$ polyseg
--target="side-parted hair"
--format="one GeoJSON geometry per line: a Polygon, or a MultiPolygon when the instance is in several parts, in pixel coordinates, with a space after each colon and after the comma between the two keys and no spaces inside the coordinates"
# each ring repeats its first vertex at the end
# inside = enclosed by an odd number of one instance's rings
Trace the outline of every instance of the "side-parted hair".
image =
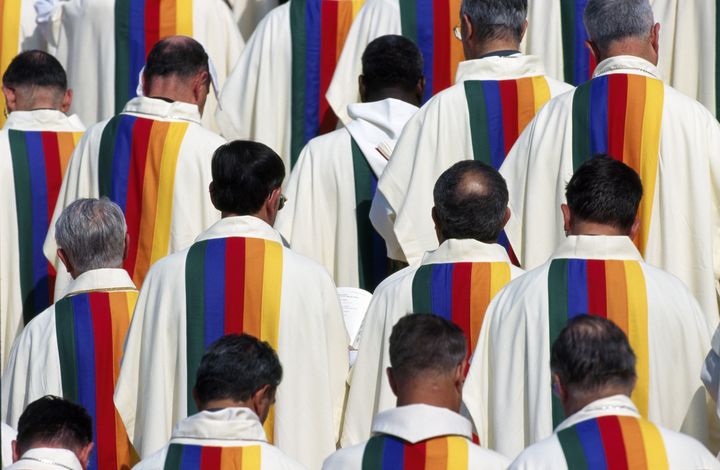
{"type": "Polygon", "coordinates": [[[2,82],[5,87],[16,89],[24,87],[33,87],[50,88],[54,89],[59,93],[64,93],[67,89],[67,80],[66,73],[59,61],[51,55],[45,52],[38,50],[31,50],[20,53],[11,61],[3,75],[2,82]]]}
{"type": "Polygon", "coordinates": [[[81,406],[59,397],[48,395],[29,404],[23,412],[18,421],[17,449],[20,456],[32,448],[41,447],[57,447],[69,450],[77,453],[93,441],[92,420],[86,410],[81,406]]]}
{"type": "Polygon", "coordinates": [[[208,55],[202,45],[194,39],[186,36],[173,36],[159,41],[153,46],[148,55],[144,71],[145,82],[149,85],[154,77],[166,77],[175,75],[183,79],[189,79],[203,72],[209,72],[208,55]]]}
{"type": "Polygon", "coordinates": [[[423,57],[421,51],[411,40],[399,35],[385,35],[375,39],[368,44],[362,56],[362,72],[365,85],[368,90],[374,92],[388,88],[398,87],[408,92],[414,91],[423,76],[423,57]]]}
{"type": "Polygon", "coordinates": [[[606,50],[612,42],[632,37],[643,38],[648,36],[654,24],[654,17],[651,5],[647,0],[588,0],[583,16],[583,20],[590,40],[594,42],[602,51],[606,50]]]}
{"type": "Polygon", "coordinates": [[[267,385],[274,391],[280,383],[282,378],[282,366],[275,351],[268,343],[246,334],[232,334],[224,336],[212,343],[201,359],[195,384],[195,391],[198,401],[204,404],[214,400],[227,399],[238,401],[246,401],[258,390],[267,385]]]}
{"type": "Polygon", "coordinates": [[[519,42],[522,38],[523,27],[527,16],[528,0],[463,0],[461,7],[461,15],[467,15],[470,19],[478,39],[481,43],[497,39],[511,38],[519,42]]]}

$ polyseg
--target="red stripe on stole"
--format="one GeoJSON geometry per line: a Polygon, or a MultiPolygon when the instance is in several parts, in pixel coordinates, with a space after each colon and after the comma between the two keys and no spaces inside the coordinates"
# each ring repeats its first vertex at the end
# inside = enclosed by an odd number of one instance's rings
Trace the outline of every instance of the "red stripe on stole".
{"type": "Polygon", "coordinates": [[[200,470],[221,470],[222,448],[220,447],[203,447],[201,451],[200,466],[200,470]]]}
{"type": "Polygon", "coordinates": [[[471,336],[471,314],[470,310],[471,300],[471,291],[472,263],[458,263],[453,266],[452,281],[452,321],[462,329],[466,338],[469,352],[473,339],[471,336]]]}
{"type": "Polygon", "coordinates": [[[605,453],[607,468],[615,470],[627,470],[627,460],[623,436],[617,416],[599,417],[597,421],[601,436],[605,453]]]}
{"type": "MultiPolygon", "coordinates": [[[[449,0],[433,0],[433,40],[434,44],[433,65],[433,93],[449,87],[453,84],[454,77],[451,77],[451,45],[452,33],[449,27],[450,21],[449,0]]],[[[422,11],[417,14],[425,14],[422,11]]]]}
{"type": "Polygon", "coordinates": [[[517,82],[514,80],[500,80],[499,85],[502,105],[503,123],[504,145],[505,156],[509,153],[517,138],[519,133],[518,128],[518,99],[517,82]]]}
{"type": "Polygon", "coordinates": [[[610,75],[608,82],[608,153],[614,158],[623,162],[624,151],[625,131],[626,109],[627,103],[628,81],[626,75],[610,75]]]}
{"type": "Polygon", "coordinates": [[[335,116],[330,107],[325,95],[328,89],[333,76],[337,60],[338,8],[338,1],[323,1],[321,4],[321,18],[320,73],[319,119],[320,133],[324,133],[333,130],[336,124],[335,116]]]}
{"type": "Polygon", "coordinates": [[[46,184],[48,199],[48,220],[51,220],[55,207],[59,193],[60,186],[62,181],[62,172],[60,162],[60,152],[58,142],[58,137],[56,133],[46,132],[42,132],[41,135],[44,157],[46,173],[46,184]]]}
{"type": "Polygon", "coordinates": [[[159,20],[160,22],[160,6],[161,0],[146,0],[145,5],[145,16],[144,20],[145,40],[145,58],[147,56],[154,45],[159,41],[160,29],[159,20]]]}
{"type": "Polygon", "coordinates": [[[404,463],[403,467],[406,469],[424,469],[426,461],[426,443],[425,441],[414,444],[408,444],[404,446],[404,463]]]}
{"type": "Polygon", "coordinates": [[[132,132],[131,157],[128,178],[128,184],[125,214],[127,226],[127,231],[130,235],[130,245],[128,249],[128,257],[125,263],[126,269],[132,277],[134,272],[137,259],[141,218],[142,206],[142,196],[150,133],[154,122],[148,119],[136,119],[132,132]]]}
{"type": "Polygon", "coordinates": [[[113,398],[114,390],[113,355],[112,320],[108,293],[89,295],[93,329],[95,356],[96,417],[97,435],[98,440],[97,449],[101,450],[98,454],[98,468],[113,468],[117,466],[117,460],[115,410],[113,398]]]}
{"type": "Polygon", "coordinates": [[[587,260],[587,279],[588,305],[589,313],[607,318],[606,282],[605,273],[605,262],[601,260],[587,260]]]}
{"type": "Polygon", "coordinates": [[[226,243],[225,278],[225,305],[224,328],[224,333],[241,333],[243,329],[245,270],[245,255],[246,247],[244,238],[227,238],[226,243]]]}

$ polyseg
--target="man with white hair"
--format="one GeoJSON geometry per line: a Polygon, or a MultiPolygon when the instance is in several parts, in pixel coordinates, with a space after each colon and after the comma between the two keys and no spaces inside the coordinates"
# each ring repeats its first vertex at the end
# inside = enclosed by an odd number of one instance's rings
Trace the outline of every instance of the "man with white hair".
{"type": "Polygon", "coordinates": [[[91,455],[89,469],[120,468],[134,464],[137,459],[113,402],[114,385],[117,379],[125,339],[138,293],[132,281],[122,266],[128,250],[129,237],[122,211],[116,204],[106,199],[81,199],[66,207],[57,222],[55,234],[60,258],[73,278],[64,297],[29,323],[15,342],[2,379],[2,420],[16,427],[23,411],[28,404],[46,395],[55,395],[83,405],[91,415],[96,449],[91,455]]]}
{"type": "Polygon", "coordinates": [[[716,152],[720,145],[720,127],[712,114],[700,104],[663,83],[657,70],[660,25],[655,23],[649,0],[588,0],[584,16],[592,51],[598,63],[593,79],[545,106],[521,136],[500,169],[509,187],[511,218],[506,227],[509,240],[522,264],[529,269],[544,262],[564,237],[560,207],[564,200],[564,186],[576,169],[593,155],[605,153],[630,165],[641,177],[645,191],[640,210],[640,228],[634,242],[646,261],[674,274],[687,284],[700,302],[710,328],[718,324],[717,280],[720,275],[720,163],[716,152]]]}

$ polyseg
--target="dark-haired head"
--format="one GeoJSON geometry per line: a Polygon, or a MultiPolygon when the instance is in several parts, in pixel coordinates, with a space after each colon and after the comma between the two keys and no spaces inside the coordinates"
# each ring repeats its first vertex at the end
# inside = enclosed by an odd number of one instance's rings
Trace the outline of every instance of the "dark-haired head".
{"type": "Polygon", "coordinates": [[[46,396],[29,404],[20,417],[18,423],[18,432],[13,452],[16,461],[27,451],[34,448],[61,448],[74,452],[85,469],[93,447],[93,436],[92,421],[86,410],[81,406],[58,397],[52,396],[46,396]]]}
{"type": "Polygon", "coordinates": [[[399,35],[385,35],[375,39],[368,44],[362,56],[362,74],[359,78],[360,95],[363,102],[379,101],[388,98],[395,98],[420,106],[425,84],[423,69],[423,57],[419,49],[411,40],[399,35]]]}
{"type": "Polygon", "coordinates": [[[555,389],[565,409],[566,416],[573,414],[595,400],[619,394],[630,396],[634,387],[636,379],[635,365],[637,360],[624,332],[610,320],[598,316],[580,315],[569,321],[552,346],[551,353],[551,368],[555,389]]]}
{"type": "Polygon", "coordinates": [[[204,354],[198,369],[193,394],[199,410],[232,407],[246,407],[252,409],[264,422],[275,399],[275,392],[282,379],[282,368],[276,353],[270,345],[246,334],[239,335],[231,334],[222,337],[213,343],[204,354]]]}
{"type": "Polygon", "coordinates": [[[460,32],[462,39],[465,58],[469,60],[479,58],[488,53],[499,50],[518,50],[527,26],[526,15],[527,17],[528,0],[463,0],[460,13],[460,32]]]}
{"type": "Polygon", "coordinates": [[[268,224],[273,225],[282,201],[281,186],[286,173],[282,159],[271,149],[262,143],[237,140],[221,146],[215,152],[212,159],[212,174],[213,180],[210,187],[211,198],[214,205],[225,216],[239,216],[252,215],[265,220],[268,224]]]}
{"type": "Polygon", "coordinates": [[[574,235],[626,235],[634,238],[638,228],[637,214],[643,191],[641,180],[633,169],[621,162],[602,154],[592,158],[580,166],[571,179],[566,188],[567,204],[562,205],[566,233],[574,235]]]}
{"type": "Polygon", "coordinates": [[[67,79],[65,71],[57,59],[48,53],[37,50],[21,52],[12,60],[2,77],[3,93],[5,97],[7,108],[10,112],[17,111],[30,111],[36,109],[53,109],[65,112],[69,109],[72,101],[72,91],[67,89],[67,79]]]}
{"type": "Polygon", "coordinates": [[[478,161],[466,160],[454,164],[439,177],[434,188],[434,207],[432,213],[440,243],[448,239],[473,239],[486,243],[495,243],[509,217],[508,206],[508,191],[505,180],[493,167],[478,161]]]}

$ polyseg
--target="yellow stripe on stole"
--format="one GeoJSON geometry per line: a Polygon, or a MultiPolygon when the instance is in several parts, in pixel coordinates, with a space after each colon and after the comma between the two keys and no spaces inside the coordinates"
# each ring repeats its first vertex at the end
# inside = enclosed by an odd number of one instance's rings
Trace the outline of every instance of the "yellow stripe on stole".
{"type": "Polygon", "coordinates": [[[646,419],[648,415],[649,376],[648,314],[647,295],[645,280],[640,264],[634,261],[626,261],[624,264],[626,273],[627,285],[628,337],[630,344],[636,355],[636,364],[637,382],[632,395],[632,399],[641,415],[646,419]]]}
{"type": "Polygon", "coordinates": [[[457,436],[451,436],[446,439],[448,448],[447,451],[448,458],[447,463],[447,470],[464,469],[469,469],[468,448],[468,443],[467,439],[457,436]]]}
{"type": "Polygon", "coordinates": [[[112,339],[113,343],[113,369],[114,385],[116,385],[117,378],[119,374],[125,339],[138,297],[138,291],[129,291],[123,293],[113,294],[111,293],[109,297],[110,308],[112,313],[113,323],[112,339]]]}
{"type": "MultiPolygon", "coordinates": [[[[282,284],[283,250],[282,245],[271,241],[264,241],[265,247],[264,268],[262,291],[261,338],[269,343],[275,350],[279,352],[279,330],[282,284]]],[[[264,427],[270,443],[274,437],[274,405],[270,411],[264,427]]]]}
{"type": "MultiPolygon", "coordinates": [[[[261,469],[261,446],[248,446],[242,448],[242,457],[241,462],[242,464],[241,469],[261,469]]],[[[225,467],[223,464],[222,468],[233,468],[231,467],[225,467]]]]}
{"type": "MultiPolygon", "coordinates": [[[[14,57],[18,54],[19,50],[21,14],[21,0],[0,0],[0,77],[3,74],[14,57]]],[[[4,125],[6,118],[4,112],[0,112],[0,126],[4,125]]]]}
{"type": "Polygon", "coordinates": [[[535,108],[536,113],[550,100],[551,96],[549,85],[546,79],[542,76],[532,76],[533,85],[535,108]]]}
{"type": "Polygon", "coordinates": [[[643,183],[644,195],[641,201],[640,210],[641,221],[639,234],[640,248],[641,254],[645,253],[652,214],[658,168],[660,137],[664,96],[664,85],[660,80],[646,79],[646,103],[643,121],[643,126],[641,154],[641,167],[639,173],[643,183]]]}
{"type": "Polygon", "coordinates": [[[662,436],[658,428],[650,422],[643,420],[639,420],[639,424],[644,446],[646,460],[648,469],[657,470],[669,469],[669,465],[662,436]]]}
{"type": "Polygon", "coordinates": [[[192,37],[193,33],[193,0],[176,0],[176,28],[175,35],[183,35],[192,37]]]}

